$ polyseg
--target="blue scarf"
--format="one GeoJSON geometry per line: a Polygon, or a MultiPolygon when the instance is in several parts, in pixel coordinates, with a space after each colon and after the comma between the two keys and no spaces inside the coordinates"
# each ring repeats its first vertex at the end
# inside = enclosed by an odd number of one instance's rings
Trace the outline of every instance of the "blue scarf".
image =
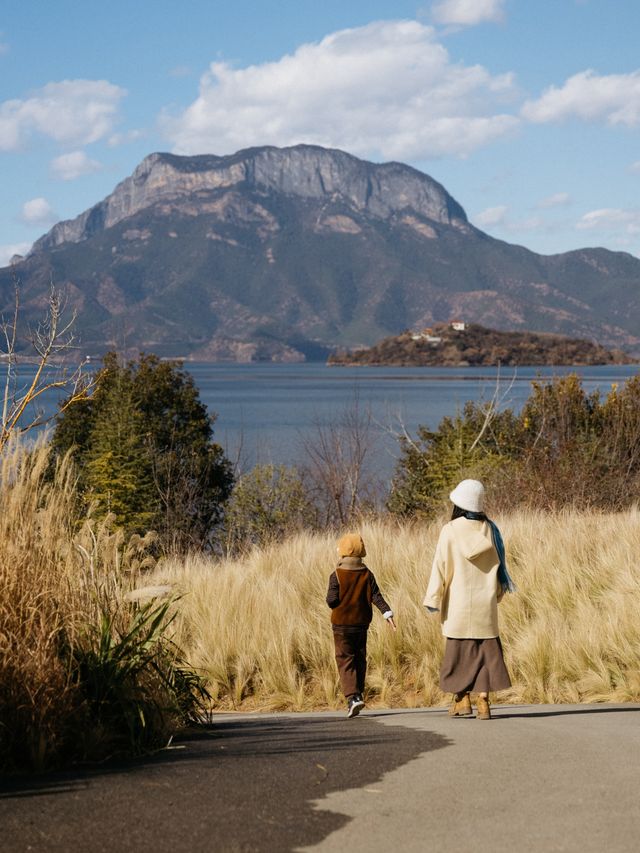
{"type": "Polygon", "coordinates": [[[476,520],[485,521],[490,525],[492,534],[493,543],[499,558],[498,580],[504,592],[514,593],[516,588],[508,572],[506,564],[506,556],[504,543],[500,532],[496,524],[482,513],[476,513],[469,511],[464,511],[464,517],[470,520],[476,520]]]}

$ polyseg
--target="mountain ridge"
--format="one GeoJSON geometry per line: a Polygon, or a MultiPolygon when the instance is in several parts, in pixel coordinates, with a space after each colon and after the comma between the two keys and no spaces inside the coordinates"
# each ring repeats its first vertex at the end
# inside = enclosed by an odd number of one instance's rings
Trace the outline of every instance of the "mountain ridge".
{"type": "Polygon", "coordinates": [[[75,218],[58,223],[32,246],[31,253],[53,248],[66,242],[77,242],[90,236],[100,228],[108,228],[158,202],[186,196],[199,191],[209,191],[244,184],[254,188],[262,187],[301,197],[322,198],[337,192],[349,195],[357,208],[366,209],[382,218],[398,207],[398,190],[403,187],[412,191],[403,199],[404,206],[437,221],[468,225],[466,213],[438,182],[409,166],[394,161],[381,164],[371,164],[342,151],[307,145],[300,145],[285,149],[268,146],[245,149],[227,157],[215,155],[197,155],[186,157],[158,151],[145,157],[130,177],[126,178],[103,200],[75,218]],[[381,182],[385,177],[388,181],[383,194],[381,182]],[[148,183],[152,183],[152,192],[145,192],[148,183]],[[395,194],[396,204],[386,198],[395,194]],[[191,180],[179,180],[183,176],[190,176],[191,180]],[[274,173],[273,168],[277,161],[279,169],[274,173]],[[311,162],[313,170],[306,168],[311,162]]]}

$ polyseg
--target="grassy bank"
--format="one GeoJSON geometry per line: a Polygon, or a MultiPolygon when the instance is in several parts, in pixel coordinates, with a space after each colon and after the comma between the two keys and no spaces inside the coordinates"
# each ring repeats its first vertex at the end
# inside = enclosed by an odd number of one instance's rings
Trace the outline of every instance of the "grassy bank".
{"type": "MultiPolygon", "coordinates": [[[[640,701],[640,621],[636,615],[640,598],[640,513],[635,510],[615,515],[568,511],[556,514],[522,511],[498,519],[506,541],[510,570],[519,590],[501,605],[501,632],[514,687],[499,697],[504,702],[640,701]]],[[[334,536],[301,533],[283,543],[250,553],[245,558],[218,562],[203,558],[165,564],[157,569],[153,581],[168,582],[184,595],[176,637],[192,664],[203,672],[217,708],[301,709],[341,707],[342,698],[339,693],[325,593],[335,554],[334,536]]],[[[367,561],[397,615],[398,632],[394,635],[376,613],[369,637],[368,701],[372,705],[418,706],[443,704],[445,698],[436,686],[443,641],[436,619],[428,616],[421,605],[440,524],[412,526],[373,521],[362,528],[368,551],[367,561]]]]}

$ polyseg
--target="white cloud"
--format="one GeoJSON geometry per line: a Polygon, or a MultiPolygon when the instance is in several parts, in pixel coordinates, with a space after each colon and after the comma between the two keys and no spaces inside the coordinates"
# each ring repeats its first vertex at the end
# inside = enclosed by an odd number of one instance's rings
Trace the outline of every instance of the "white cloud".
{"type": "Polygon", "coordinates": [[[537,208],[542,209],[548,209],[557,207],[568,206],[571,202],[571,198],[569,194],[565,192],[560,192],[551,195],[543,199],[537,204],[537,208]]]}
{"type": "Polygon", "coordinates": [[[488,208],[473,217],[473,223],[480,227],[490,227],[503,224],[505,221],[508,210],[507,206],[502,205],[488,208]]]}
{"type": "Polygon", "coordinates": [[[5,267],[9,265],[12,257],[15,255],[25,255],[30,249],[32,244],[29,242],[19,242],[19,243],[0,245],[0,268],[5,267]]]}
{"type": "Polygon", "coordinates": [[[640,160],[638,160],[631,164],[629,168],[629,171],[634,174],[640,174],[640,160]]]}
{"type": "Polygon", "coordinates": [[[504,20],[504,6],[505,0],[442,0],[433,6],[432,11],[433,19],[438,23],[448,25],[471,26],[486,22],[498,22],[504,20]]]}
{"type": "Polygon", "coordinates": [[[608,124],[634,126],[640,123],[640,70],[625,74],[599,75],[590,69],[573,75],[561,87],[551,86],[536,100],[527,101],[522,108],[523,117],[535,123],[558,121],[573,117],[588,121],[604,121],[608,124]]]}
{"type": "Polygon", "coordinates": [[[415,21],[385,21],[333,33],[316,43],[304,44],[293,53],[273,62],[236,69],[224,62],[214,62],[200,81],[199,97],[178,117],[163,116],[160,121],[177,154],[226,153],[257,144],[289,145],[304,142],[342,148],[362,156],[404,159],[417,159],[450,155],[465,156],[479,147],[510,133],[520,120],[503,109],[516,96],[512,74],[492,76],[483,66],[452,63],[445,48],[437,42],[434,29],[415,21]]]}
{"type": "Polygon", "coordinates": [[[619,234],[624,233],[631,235],[640,235],[640,210],[633,209],[605,208],[591,211],[583,215],[576,225],[577,230],[598,230],[604,232],[614,231],[619,234]]]}
{"type": "Polygon", "coordinates": [[[20,150],[33,134],[41,134],[63,144],[87,144],[98,140],[110,133],[117,118],[119,103],[126,93],[124,89],[103,80],[65,80],[49,83],[26,99],[13,99],[0,103],[0,151],[20,150]]]}
{"type": "Polygon", "coordinates": [[[137,129],[133,129],[125,132],[112,134],[108,139],[107,143],[110,147],[114,147],[136,141],[144,137],[145,135],[145,131],[137,129]]]}
{"type": "Polygon", "coordinates": [[[54,177],[65,181],[69,181],[85,175],[95,173],[103,168],[101,163],[88,157],[85,151],[74,151],[58,156],[52,160],[50,166],[51,172],[54,177]]]}
{"type": "Polygon", "coordinates": [[[21,216],[22,221],[30,225],[46,226],[51,224],[57,220],[57,216],[50,204],[44,197],[38,197],[24,203],[21,216]]]}
{"type": "Polygon", "coordinates": [[[548,223],[540,216],[531,216],[519,219],[513,219],[509,214],[509,209],[505,204],[489,208],[472,217],[472,221],[477,227],[497,230],[511,234],[521,234],[527,232],[538,232],[550,230],[553,226],[548,223]]]}

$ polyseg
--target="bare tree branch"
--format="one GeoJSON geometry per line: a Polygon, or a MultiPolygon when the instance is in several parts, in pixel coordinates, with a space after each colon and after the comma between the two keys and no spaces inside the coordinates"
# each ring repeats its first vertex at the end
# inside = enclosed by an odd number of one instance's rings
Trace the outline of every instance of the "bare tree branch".
{"type": "Polygon", "coordinates": [[[15,301],[12,321],[0,320],[0,328],[4,342],[5,379],[4,384],[2,414],[0,425],[0,453],[13,434],[24,434],[51,421],[56,415],[45,417],[41,411],[27,417],[28,409],[35,404],[44,393],[66,389],[70,392],[60,411],[64,411],[71,405],[85,396],[92,386],[92,380],[83,373],[81,361],[70,374],[60,363],[75,347],[73,329],[76,319],[75,311],[67,321],[63,317],[66,305],[62,293],[51,284],[45,317],[30,334],[30,342],[35,355],[35,369],[31,378],[22,388],[18,388],[17,368],[18,362],[18,326],[20,309],[19,282],[15,279],[15,301]],[[50,369],[56,366],[55,374],[50,375],[50,369]]]}
{"type": "Polygon", "coordinates": [[[494,419],[506,397],[513,387],[517,374],[517,370],[515,370],[507,389],[500,395],[500,366],[498,366],[498,370],[494,392],[491,399],[488,404],[485,404],[485,418],[482,426],[478,434],[468,450],[471,452],[477,447],[486,431],[494,419]]]}
{"type": "Polygon", "coordinates": [[[376,486],[370,461],[373,457],[376,441],[373,428],[373,419],[369,410],[362,410],[357,393],[352,402],[341,414],[326,423],[316,419],[312,436],[303,436],[302,443],[307,459],[306,473],[315,493],[316,503],[323,516],[322,524],[326,526],[337,523],[343,526],[349,524],[363,508],[363,504],[374,499],[376,486]]]}

